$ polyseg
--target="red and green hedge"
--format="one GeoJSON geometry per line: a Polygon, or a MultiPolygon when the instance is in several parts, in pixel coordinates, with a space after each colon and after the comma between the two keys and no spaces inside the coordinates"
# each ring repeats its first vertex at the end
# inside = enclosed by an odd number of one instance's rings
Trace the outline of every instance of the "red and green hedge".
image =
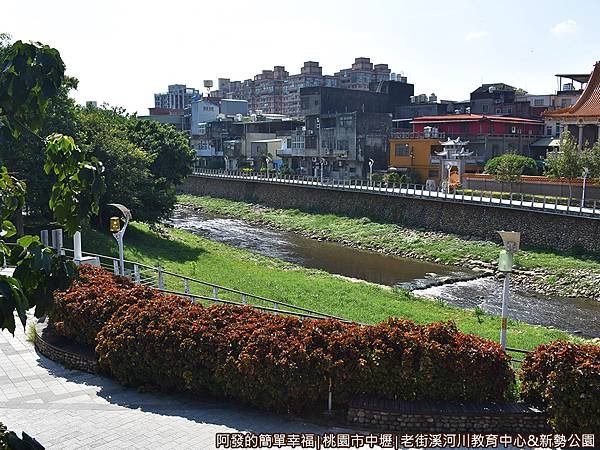
{"type": "Polygon", "coordinates": [[[230,398],[266,409],[277,411],[302,411],[325,408],[330,378],[335,402],[341,406],[356,395],[405,400],[470,401],[501,401],[512,392],[514,377],[508,357],[497,343],[458,331],[453,323],[416,324],[410,321],[392,319],[373,326],[361,326],[333,320],[301,320],[297,318],[260,312],[252,308],[227,305],[202,306],[180,297],[162,295],[153,289],[136,287],[125,281],[95,269],[83,269],[83,276],[66,292],[57,294],[53,318],[57,331],[80,342],[95,343],[101,366],[122,383],[132,386],[230,398]]]}
{"type": "Polygon", "coordinates": [[[520,377],[522,381],[521,394],[524,401],[547,410],[550,416],[550,424],[559,432],[572,433],[583,432],[600,434],[600,347],[596,345],[575,344],[562,341],[557,341],[550,344],[538,346],[533,353],[527,355],[522,364],[520,377]]]}

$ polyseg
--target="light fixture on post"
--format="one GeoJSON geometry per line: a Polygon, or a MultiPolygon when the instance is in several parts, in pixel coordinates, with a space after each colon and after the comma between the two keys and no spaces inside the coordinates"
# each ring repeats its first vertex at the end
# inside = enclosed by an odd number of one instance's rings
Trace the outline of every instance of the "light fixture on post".
{"type": "Polygon", "coordinates": [[[269,179],[269,165],[272,161],[272,159],[268,156],[267,155],[265,159],[266,167],[266,171],[267,179],[269,179]]]}
{"type": "Polygon", "coordinates": [[[119,248],[119,258],[120,264],[119,268],[120,272],[120,275],[125,275],[124,266],[124,258],[123,237],[128,224],[132,217],[129,209],[121,204],[112,203],[108,206],[113,206],[121,212],[123,216],[123,220],[124,224],[121,227],[121,218],[114,216],[110,218],[110,230],[117,241],[119,248]]]}
{"type": "Polygon", "coordinates": [[[369,159],[368,163],[369,165],[369,185],[372,186],[373,184],[372,176],[374,161],[373,159],[369,159]]]}
{"type": "Polygon", "coordinates": [[[500,343],[503,349],[506,349],[507,317],[507,313],[509,297],[510,275],[513,265],[513,256],[515,252],[519,250],[520,242],[520,232],[502,231],[498,231],[503,241],[504,247],[499,256],[499,271],[504,273],[503,294],[502,301],[501,320],[500,343]]]}
{"type": "Polygon", "coordinates": [[[586,181],[589,174],[589,168],[584,166],[582,176],[583,180],[582,189],[582,195],[580,207],[580,212],[581,212],[584,206],[585,201],[586,181]]]}

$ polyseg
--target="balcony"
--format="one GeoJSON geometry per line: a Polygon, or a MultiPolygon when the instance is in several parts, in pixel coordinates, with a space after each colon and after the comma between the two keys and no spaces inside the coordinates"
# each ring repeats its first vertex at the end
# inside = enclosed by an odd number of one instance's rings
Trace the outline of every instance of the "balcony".
{"type": "Polygon", "coordinates": [[[223,152],[221,151],[216,151],[216,149],[212,147],[210,148],[197,149],[196,152],[197,157],[208,157],[223,156],[223,152]]]}

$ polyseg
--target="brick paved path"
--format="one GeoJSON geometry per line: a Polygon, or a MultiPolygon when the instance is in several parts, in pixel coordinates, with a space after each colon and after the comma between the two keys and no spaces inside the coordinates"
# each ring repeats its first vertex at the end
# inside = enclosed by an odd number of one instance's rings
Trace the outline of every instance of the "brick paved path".
{"type": "Polygon", "coordinates": [[[113,449],[130,448],[159,449],[210,449],[215,447],[215,433],[249,431],[259,433],[304,432],[325,433],[327,429],[293,420],[233,406],[206,402],[195,402],[176,397],[142,393],[124,387],[107,378],[67,369],[37,354],[22,330],[17,330],[14,337],[6,331],[0,332],[0,420],[11,430],[18,432],[25,431],[49,449],[70,449],[93,448],[113,449]]]}
{"type": "MultiPolygon", "coordinates": [[[[272,415],[223,403],[192,401],[179,397],[138,392],[122,386],[107,378],[75,370],[70,370],[36,353],[32,343],[28,342],[22,329],[17,329],[14,337],[6,331],[0,332],[0,422],[19,434],[24,431],[36,439],[48,449],[127,449],[132,448],[153,449],[215,449],[215,434],[239,432],[268,433],[302,433],[351,432],[351,430],[331,429],[280,416],[272,415]]],[[[30,316],[28,325],[34,320],[30,316]]]]}

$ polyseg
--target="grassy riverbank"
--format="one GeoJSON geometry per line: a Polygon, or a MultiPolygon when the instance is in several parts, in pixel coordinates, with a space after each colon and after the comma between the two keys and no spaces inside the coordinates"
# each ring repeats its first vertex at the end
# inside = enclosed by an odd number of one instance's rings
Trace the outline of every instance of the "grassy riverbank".
{"type": "MultiPolygon", "coordinates": [[[[185,231],[173,229],[163,229],[157,234],[144,225],[133,223],[127,231],[125,242],[126,258],[152,265],[159,264],[167,270],[180,273],[204,280],[327,313],[366,323],[374,323],[392,316],[407,318],[422,323],[437,321],[454,320],[461,330],[497,340],[498,336],[499,318],[490,316],[477,318],[473,312],[447,306],[442,303],[416,298],[408,293],[362,282],[353,282],[321,271],[307,269],[277,259],[265,257],[208,240],[185,231]]],[[[557,330],[509,321],[509,346],[529,349],[542,342],[573,337],[557,330]]],[[[84,233],[84,249],[98,253],[117,255],[116,244],[112,236],[93,231],[84,233]]]]}
{"type": "MultiPolygon", "coordinates": [[[[356,247],[379,251],[393,255],[415,257],[441,263],[457,265],[476,265],[480,261],[491,264],[496,263],[501,246],[492,242],[466,239],[454,235],[402,227],[394,224],[376,222],[366,218],[354,218],[325,214],[304,212],[296,209],[279,209],[241,202],[215,198],[183,195],[178,198],[181,204],[197,207],[208,213],[222,214],[256,223],[261,223],[281,229],[300,233],[306,236],[325,239],[356,247]]],[[[593,298],[600,285],[600,260],[591,257],[525,248],[515,256],[515,267],[525,270],[539,270],[540,273],[532,277],[530,273],[525,281],[534,284],[542,292],[550,290],[563,295],[573,295],[575,289],[581,288],[593,298]]]]}

